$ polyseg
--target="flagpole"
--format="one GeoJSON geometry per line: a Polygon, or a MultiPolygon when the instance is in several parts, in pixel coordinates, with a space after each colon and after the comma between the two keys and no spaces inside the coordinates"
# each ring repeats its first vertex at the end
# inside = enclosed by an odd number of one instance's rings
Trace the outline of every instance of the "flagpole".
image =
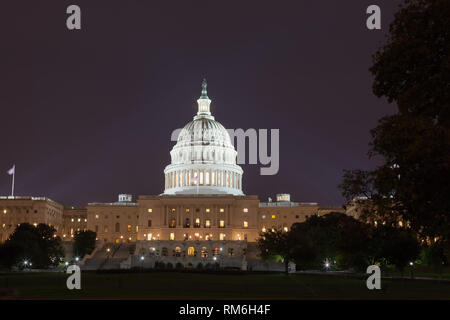
{"type": "Polygon", "coordinates": [[[15,165],[14,168],[12,180],[12,189],[11,196],[14,197],[14,190],[15,174],[15,165]]]}

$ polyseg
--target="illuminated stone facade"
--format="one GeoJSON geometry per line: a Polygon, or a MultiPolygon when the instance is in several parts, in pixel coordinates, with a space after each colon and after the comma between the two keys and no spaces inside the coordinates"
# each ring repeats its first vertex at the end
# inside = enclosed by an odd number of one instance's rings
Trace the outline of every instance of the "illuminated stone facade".
{"type": "Polygon", "coordinates": [[[194,265],[198,263],[215,263],[242,268],[246,265],[246,258],[257,258],[256,241],[260,233],[273,228],[289,230],[293,223],[305,221],[309,216],[326,214],[332,211],[345,212],[341,207],[321,207],[316,203],[292,202],[289,194],[278,194],[275,201],[260,202],[256,195],[244,195],[242,188],[243,169],[236,164],[237,153],[225,128],[211,116],[210,107],[211,100],[207,97],[206,84],[204,80],[201,97],[197,100],[198,108],[197,116],[181,130],[176,144],[170,153],[172,162],[164,170],[165,182],[164,193],[157,195],[141,195],[134,203],[131,195],[121,194],[116,202],[106,203],[90,203],[85,207],[65,207],[47,198],[21,197],[0,197],[0,241],[5,241],[18,224],[28,222],[32,224],[46,223],[55,227],[59,236],[66,241],[72,240],[76,230],[91,230],[97,232],[97,242],[105,245],[103,249],[107,253],[112,244],[128,243],[135,244],[134,253],[126,262],[128,267],[140,264],[153,264],[159,261],[174,263],[180,261],[194,265]]]}

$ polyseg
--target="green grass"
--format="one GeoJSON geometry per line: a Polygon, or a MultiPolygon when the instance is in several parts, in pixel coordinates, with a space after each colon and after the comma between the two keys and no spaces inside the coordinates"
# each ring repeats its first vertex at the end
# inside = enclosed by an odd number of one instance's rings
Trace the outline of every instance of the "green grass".
{"type": "MultiPolygon", "coordinates": [[[[419,277],[439,279],[439,278],[446,279],[450,279],[450,267],[448,266],[443,267],[440,271],[435,268],[424,265],[414,265],[412,269],[414,277],[419,277]]],[[[401,272],[392,267],[388,268],[382,268],[382,276],[402,277],[401,272]]],[[[411,267],[407,266],[404,271],[402,276],[406,277],[410,277],[411,271],[411,267]]]]}
{"type": "Polygon", "coordinates": [[[292,275],[286,276],[282,274],[211,274],[172,272],[130,273],[93,273],[83,272],[81,276],[81,290],[69,290],[65,287],[68,274],[60,273],[16,274],[6,274],[0,275],[0,287],[14,288],[17,292],[19,298],[62,298],[66,299],[115,298],[183,299],[255,298],[260,299],[450,299],[450,283],[413,280],[382,280],[382,290],[367,290],[365,279],[360,279],[320,275],[292,275]]]}

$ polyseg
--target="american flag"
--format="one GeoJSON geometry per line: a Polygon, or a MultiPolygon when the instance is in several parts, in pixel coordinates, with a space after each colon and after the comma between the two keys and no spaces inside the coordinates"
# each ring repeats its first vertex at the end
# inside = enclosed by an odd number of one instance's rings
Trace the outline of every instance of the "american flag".
{"type": "Polygon", "coordinates": [[[15,174],[15,164],[12,168],[7,171],[8,175],[11,175],[15,174]]]}

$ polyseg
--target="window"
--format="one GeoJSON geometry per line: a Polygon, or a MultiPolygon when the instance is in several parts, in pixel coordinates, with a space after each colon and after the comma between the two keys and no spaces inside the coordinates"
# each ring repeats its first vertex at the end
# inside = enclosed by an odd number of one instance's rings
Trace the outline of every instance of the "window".
{"type": "Polygon", "coordinates": [[[148,213],[152,213],[152,208],[148,208],[147,212],[148,210],[148,213]]]}
{"type": "Polygon", "coordinates": [[[180,247],[176,247],[174,250],[174,256],[176,257],[180,257],[181,255],[181,249],[180,247]]]}
{"type": "Polygon", "coordinates": [[[297,220],[299,217],[299,215],[294,216],[296,217],[297,220]]]}
{"type": "Polygon", "coordinates": [[[213,252],[213,256],[218,256],[219,254],[219,248],[217,247],[215,248],[214,248],[213,252]]]}
{"type": "Polygon", "coordinates": [[[195,221],[195,225],[194,226],[195,228],[199,228],[200,226],[200,218],[196,218],[195,221]]]}
{"type": "Polygon", "coordinates": [[[185,220],[185,225],[184,226],[185,228],[189,228],[190,226],[190,220],[191,219],[187,218],[185,220]]]}
{"type": "Polygon", "coordinates": [[[266,229],[263,225],[262,232],[266,232],[266,229]]]}
{"type": "Polygon", "coordinates": [[[104,233],[107,233],[108,231],[108,226],[105,225],[104,228],[104,233]]]}
{"type": "Polygon", "coordinates": [[[208,256],[208,252],[206,247],[202,247],[201,253],[201,257],[203,258],[207,258],[208,256]]]}
{"type": "Polygon", "coordinates": [[[167,247],[163,247],[162,250],[162,256],[168,256],[168,251],[167,247]]]}
{"type": "Polygon", "coordinates": [[[120,225],[121,224],[117,223],[115,225],[115,232],[120,232],[120,225]]]}
{"type": "Polygon", "coordinates": [[[147,235],[147,239],[148,241],[152,240],[152,233],[148,233],[147,235]]]}
{"type": "Polygon", "coordinates": [[[72,217],[71,222],[74,222],[74,218],[73,219],[72,217]]]}
{"type": "Polygon", "coordinates": [[[186,208],[185,212],[188,213],[190,212],[190,209],[188,208],[186,208]]]}
{"type": "Polygon", "coordinates": [[[265,219],[267,217],[264,215],[262,215],[262,219],[265,219]]]}
{"type": "Polygon", "coordinates": [[[189,247],[188,250],[188,256],[195,256],[195,251],[194,247],[189,247]]]}
{"type": "Polygon", "coordinates": [[[170,233],[170,240],[174,240],[175,238],[175,237],[174,233],[170,233]]]}
{"type": "Polygon", "coordinates": [[[148,227],[151,227],[152,225],[152,220],[148,220],[148,227]]]}
{"type": "Polygon", "coordinates": [[[222,240],[224,240],[226,235],[224,233],[220,233],[219,239],[222,240]]]}
{"type": "Polygon", "coordinates": [[[207,219],[206,221],[205,219],[205,226],[206,228],[210,228],[211,226],[211,220],[207,219]]]}
{"type": "Polygon", "coordinates": [[[230,257],[233,256],[234,252],[234,249],[232,248],[228,248],[228,254],[230,257]]]}
{"type": "Polygon", "coordinates": [[[220,220],[219,222],[219,226],[220,228],[224,228],[225,226],[225,221],[224,220],[220,220]]]}
{"type": "Polygon", "coordinates": [[[132,226],[130,225],[127,226],[127,231],[130,232],[132,228],[132,226]]]}
{"type": "Polygon", "coordinates": [[[248,228],[248,221],[246,220],[244,220],[243,225],[244,228],[248,228]]]}
{"type": "Polygon", "coordinates": [[[243,208],[243,212],[247,213],[248,212],[248,208],[243,208]]]}
{"type": "Polygon", "coordinates": [[[276,215],[272,215],[272,219],[275,219],[276,217],[276,215]]]}
{"type": "Polygon", "coordinates": [[[224,212],[224,208],[220,208],[221,209],[219,210],[222,214],[224,212]]]}
{"type": "Polygon", "coordinates": [[[176,219],[172,219],[169,226],[171,228],[175,228],[176,226],[176,219]]]}
{"type": "Polygon", "coordinates": [[[208,208],[206,208],[206,212],[209,213],[210,211],[210,209],[208,208]]]}

